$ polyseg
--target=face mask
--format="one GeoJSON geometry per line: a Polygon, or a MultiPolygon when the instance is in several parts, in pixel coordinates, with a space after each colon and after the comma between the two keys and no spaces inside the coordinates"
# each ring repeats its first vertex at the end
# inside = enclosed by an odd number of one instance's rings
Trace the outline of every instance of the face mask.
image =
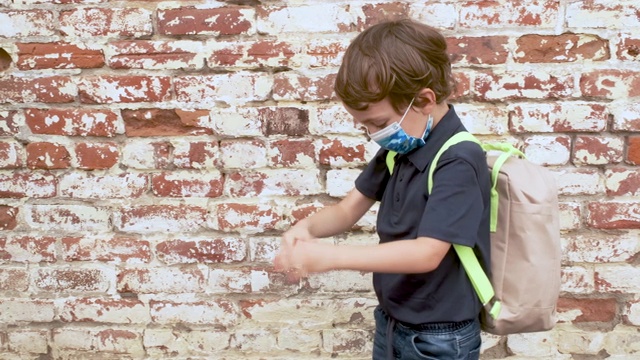
{"type": "Polygon", "coordinates": [[[425,145],[425,140],[429,135],[433,122],[433,118],[430,114],[429,116],[426,128],[421,138],[412,137],[406,133],[400,125],[406,116],[415,98],[411,100],[411,101],[407,109],[399,122],[395,122],[384,128],[368,136],[382,147],[388,150],[396,152],[400,154],[405,154],[417,148],[425,145]]]}

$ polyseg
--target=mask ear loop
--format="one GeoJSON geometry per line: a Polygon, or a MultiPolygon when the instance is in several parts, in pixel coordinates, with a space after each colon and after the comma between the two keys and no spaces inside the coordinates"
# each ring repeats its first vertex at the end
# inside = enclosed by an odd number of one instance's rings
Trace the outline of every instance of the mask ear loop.
{"type": "Polygon", "coordinates": [[[411,101],[402,117],[398,123],[400,125],[404,120],[409,111],[410,110],[415,99],[415,96],[414,96],[411,101]]]}

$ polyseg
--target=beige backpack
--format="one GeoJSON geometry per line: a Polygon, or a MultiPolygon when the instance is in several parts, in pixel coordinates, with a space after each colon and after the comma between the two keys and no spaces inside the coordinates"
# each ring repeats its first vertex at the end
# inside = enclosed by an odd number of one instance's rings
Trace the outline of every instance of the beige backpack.
{"type": "MultiPolygon", "coordinates": [[[[442,153],[452,146],[463,141],[471,141],[480,144],[485,151],[501,153],[497,156],[490,153],[487,158],[492,177],[491,208],[491,281],[485,273],[471,247],[453,245],[475,290],[484,306],[481,316],[482,328],[486,332],[499,335],[543,331],[553,328],[556,322],[556,305],[560,290],[561,254],[558,200],[555,179],[544,167],[536,165],[524,159],[524,154],[509,144],[482,144],[469,132],[461,132],[449,139],[439,150],[431,164],[428,176],[428,193],[432,188],[433,172],[442,153]]],[[[395,153],[389,152],[386,159],[390,172],[393,167],[395,153]]]]}

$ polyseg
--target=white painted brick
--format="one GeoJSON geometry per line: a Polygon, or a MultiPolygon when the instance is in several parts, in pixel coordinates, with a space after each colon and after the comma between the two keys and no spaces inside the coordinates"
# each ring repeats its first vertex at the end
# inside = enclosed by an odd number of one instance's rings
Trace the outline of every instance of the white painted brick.
{"type": "Polygon", "coordinates": [[[326,176],[327,176],[326,183],[327,192],[330,196],[337,197],[343,197],[347,195],[347,193],[353,189],[355,185],[355,180],[361,171],[353,169],[343,169],[339,170],[328,170],[326,176]]]}
{"type": "Polygon", "coordinates": [[[637,356],[640,352],[640,334],[637,327],[622,325],[617,325],[611,332],[606,333],[605,345],[605,349],[607,353],[615,355],[628,356],[637,356]]]}
{"type": "Polygon", "coordinates": [[[155,150],[153,144],[154,140],[139,139],[134,140],[130,140],[125,143],[122,149],[122,156],[121,163],[130,168],[141,170],[156,169],[155,150]]]}
{"type": "Polygon", "coordinates": [[[0,323],[7,324],[14,324],[36,322],[53,322],[56,316],[55,311],[55,306],[52,301],[43,299],[41,300],[19,299],[2,299],[0,302],[0,323]]]}
{"type": "Polygon", "coordinates": [[[409,11],[409,16],[414,19],[441,29],[453,29],[458,19],[458,11],[453,3],[434,3],[412,2],[409,11]]]}
{"type": "Polygon", "coordinates": [[[570,145],[571,141],[568,136],[533,136],[525,139],[525,147],[524,151],[527,159],[533,163],[541,165],[564,165],[568,163],[570,158],[570,145]]]}
{"type": "Polygon", "coordinates": [[[221,134],[231,137],[264,136],[263,129],[264,125],[260,117],[256,108],[247,107],[231,107],[229,108],[216,108],[211,111],[211,117],[214,123],[214,129],[221,134]]]}
{"type": "Polygon", "coordinates": [[[576,294],[589,294],[595,292],[595,273],[593,267],[578,266],[562,267],[561,287],[561,291],[576,294]]]}
{"type": "Polygon", "coordinates": [[[8,339],[9,349],[14,352],[18,353],[37,354],[47,354],[48,352],[49,330],[28,330],[9,331],[7,335],[8,339]]]}
{"type": "Polygon", "coordinates": [[[361,135],[365,133],[355,122],[350,114],[346,111],[342,105],[335,105],[337,106],[323,107],[318,107],[316,111],[318,115],[310,117],[309,129],[311,134],[316,135],[336,134],[349,135],[361,135]]]}
{"type": "Polygon", "coordinates": [[[602,175],[598,169],[590,168],[565,168],[557,170],[550,170],[555,177],[559,192],[562,195],[593,195],[601,193],[604,191],[604,180],[602,175]]]}
{"type": "Polygon", "coordinates": [[[258,21],[257,26],[259,33],[277,34],[286,33],[310,33],[333,32],[340,32],[340,28],[359,23],[364,17],[360,7],[347,4],[323,4],[316,4],[275,8],[267,8],[268,13],[267,17],[258,21]],[[313,18],[313,22],[308,20],[313,18]]]}
{"type": "Polygon", "coordinates": [[[173,356],[210,356],[228,349],[230,341],[230,334],[224,331],[198,330],[190,329],[182,330],[166,329],[146,329],[144,333],[144,346],[148,355],[154,358],[158,358],[173,356]]]}
{"type": "Polygon", "coordinates": [[[558,339],[563,339],[557,342],[559,350],[564,353],[590,354],[593,355],[597,354],[604,348],[604,344],[606,333],[598,331],[589,331],[583,330],[567,325],[560,325],[556,331],[558,339]]]}
{"type": "Polygon", "coordinates": [[[635,294],[636,293],[640,293],[640,268],[631,265],[615,264],[609,264],[605,265],[597,264],[595,267],[596,284],[600,292],[618,292],[635,294]]]}
{"type": "Polygon", "coordinates": [[[466,129],[471,133],[475,135],[504,135],[508,130],[508,125],[509,115],[507,109],[503,107],[493,105],[489,106],[482,106],[462,104],[456,104],[455,109],[466,129]]]}
{"type": "Polygon", "coordinates": [[[507,346],[512,353],[516,355],[520,355],[544,358],[550,358],[559,354],[557,346],[557,338],[553,332],[542,332],[538,333],[514,334],[507,337],[507,346]]]}
{"type": "Polygon", "coordinates": [[[316,351],[320,348],[321,339],[321,335],[320,331],[309,331],[297,328],[286,328],[279,331],[277,336],[278,346],[279,348],[288,350],[297,351],[304,353],[310,353],[316,351]]]}
{"type": "Polygon", "coordinates": [[[610,105],[613,118],[613,128],[618,131],[636,131],[640,130],[640,103],[636,102],[623,102],[610,105]]]}
{"type": "Polygon", "coordinates": [[[639,300],[636,300],[629,302],[624,310],[624,316],[625,314],[627,320],[631,325],[640,326],[640,302],[639,300]]]}

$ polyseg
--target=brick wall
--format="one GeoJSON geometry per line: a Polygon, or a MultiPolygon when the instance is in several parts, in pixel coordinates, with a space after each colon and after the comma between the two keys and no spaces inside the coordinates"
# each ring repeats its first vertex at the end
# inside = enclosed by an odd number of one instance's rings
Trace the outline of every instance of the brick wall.
{"type": "MultiPolygon", "coordinates": [[[[522,147],[532,161],[550,167],[560,183],[564,256],[560,323],[552,332],[504,337],[485,336],[484,358],[630,359],[640,355],[640,239],[640,4],[636,1],[329,1],[214,1],[0,0],[0,359],[74,359],[209,358],[213,359],[320,358],[369,358],[374,302],[369,275],[351,272],[316,275],[298,285],[273,272],[270,265],[282,231],[297,220],[342,197],[374,151],[332,94],[332,83],[343,52],[356,33],[386,17],[410,16],[441,28],[448,38],[460,87],[454,101],[469,129],[483,139],[509,141],[522,147]]],[[[342,243],[374,243],[375,208],[348,234],[333,240],[342,243]]]]}

